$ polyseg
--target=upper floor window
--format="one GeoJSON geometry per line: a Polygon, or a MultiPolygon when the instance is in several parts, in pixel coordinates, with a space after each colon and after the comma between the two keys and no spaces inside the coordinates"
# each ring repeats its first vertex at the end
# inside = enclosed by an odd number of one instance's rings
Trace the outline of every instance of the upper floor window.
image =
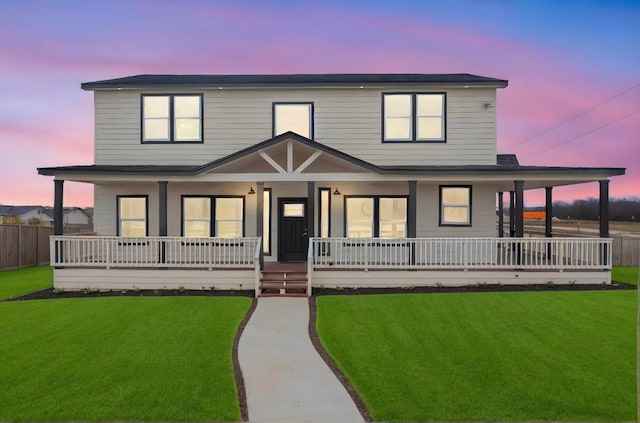
{"type": "Polygon", "coordinates": [[[183,94],[179,95],[142,95],[142,142],[202,142],[202,95],[183,94]]]}
{"type": "Polygon", "coordinates": [[[145,194],[144,196],[117,196],[117,208],[118,220],[117,235],[124,237],[143,237],[147,236],[148,228],[148,211],[147,202],[148,198],[145,194]]]}
{"type": "Polygon", "coordinates": [[[392,93],[383,95],[383,141],[410,142],[444,142],[446,129],[445,120],[446,112],[446,93],[392,93]]]}
{"type": "Polygon", "coordinates": [[[440,226],[446,226],[450,225],[457,226],[471,226],[471,186],[440,186],[440,226]]]}
{"type": "Polygon", "coordinates": [[[313,103],[273,103],[273,137],[289,131],[294,132],[309,139],[313,139],[313,103]]]}

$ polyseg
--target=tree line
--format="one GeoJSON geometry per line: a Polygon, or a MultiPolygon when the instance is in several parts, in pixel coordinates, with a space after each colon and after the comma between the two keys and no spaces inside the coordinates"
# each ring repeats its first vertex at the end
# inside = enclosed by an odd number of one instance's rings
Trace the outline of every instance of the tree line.
{"type": "MultiPolygon", "coordinates": [[[[594,220],[599,220],[599,200],[594,198],[575,200],[570,203],[562,201],[553,202],[552,208],[553,216],[561,219],[594,220]]],[[[609,199],[609,219],[613,221],[640,221],[640,197],[632,197],[628,198],[609,199]]]]}

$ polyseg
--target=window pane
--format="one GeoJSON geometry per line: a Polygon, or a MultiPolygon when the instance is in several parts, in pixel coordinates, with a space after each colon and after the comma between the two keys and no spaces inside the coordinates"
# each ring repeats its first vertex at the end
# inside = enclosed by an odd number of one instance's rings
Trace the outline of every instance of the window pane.
{"type": "Polygon", "coordinates": [[[242,237],[242,221],[228,221],[224,220],[222,221],[217,221],[216,236],[219,237],[229,238],[230,237],[242,237]]]}
{"type": "Polygon", "coordinates": [[[373,206],[374,202],[373,198],[347,198],[346,202],[347,228],[347,237],[373,237],[373,206]]]}
{"type": "Polygon", "coordinates": [[[380,220],[406,220],[406,198],[380,198],[380,220]]]}
{"type": "Polygon", "coordinates": [[[462,205],[469,206],[469,195],[470,189],[467,187],[446,187],[442,189],[442,201],[444,205],[462,205]]]}
{"type": "Polygon", "coordinates": [[[169,119],[144,119],[144,140],[169,140],[169,119]]]}
{"type": "Polygon", "coordinates": [[[142,237],[146,236],[146,225],[145,221],[139,221],[121,221],[121,231],[120,235],[124,237],[142,237]]]}
{"type": "Polygon", "coordinates": [[[200,119],[190,119],[182,118],[180,119],[176,119],[175,124],[175,141],[197,141],[201,140],[200,127],[200,119]]]}
{"type": "Polygon", "coordinates": [[[204,238],[210,236],[210,221],[186,221],[185,224],[184,237],[200,237],[204,238]]]}
{"type": "Polygon", "coordinates": [[[444,96],[443,94],[430,94],[428,95],[417,95],[417,116],[443,116],[444,96]]]}
{"type": "Polygon", "coordinates": [[[210,210],[211,202],[210,198],[203,197],[205,198],[183,198],[184,210],[184,218],[188,220],[197,219],[208,220],[210,217],[210,210]]]}
{"type": "Polygon", "coordinates": [[[330,197],[330,192],[327,188],[320,191],[320,200],[321,204],[320,215],[320,237],[329,237],[329,219],[330,209],[329,205],[330,197]]]}
{"type": "Polygon", "coordinates": [[[144,99],[143,106],[144,118],[156,118],[160,117],[169,118],[169,96],[144,96],[143,99],[144,99]]]}
{"type": "Polygon", "coordinates": [[[275,104],[275,135],[279,135],[288,131],[292,131],[307,138],[311,138],[311,104],[275,104]]]}
{"type": "Polygon", "coordinates": [[[468,211],[468,207],[455,207],[445,206],[443,209],[443,223],[468,223],[469,221],[468,211]]]}
{"type": "Polygon", "coordinates": [[[400,95],[384,95],[384,104],[385,118],[396,117],[411,117],[411,95],[407,94],[400,95]]]}
{"type": "Polygon", "coordinates": [[[186,117],[191,118],[200,118],[200,96],[174,96],[174,114],[176,118],[182,118],[186,117]]]}
{"type": "Polygon", "coordinates": [[[243,217],[242,214],[243,210],[242,209],[243,203],[241,198],[216,198],[216,220],[238,220],[242,221],[243,217]]]}
{"type": "Polygon", "coordinates": [[[141,198],[120,198],[120,219],[146,219],[146,198],[139,197],[141,198]]]}
{"type": "Polygon", "coordinates": [[[284,204],[283,212],[283,216],[286,217],[304,217],[304,204],[302,203],[297,203],[293,204],[284,204]]]}
{"type": "Polygon", "coordinates": [[[390,140],[407,140],[411,139],[411,122],[410,118],[386,118],[385,121],[385,139],[390,140]]]}
{"type": "Polygon", "coordinates": [[[427,139],[435,139],[439,140],[443,138],[442,118],[436,117],[419,117],[417,123],[417,138],[422,140],[427,139]]]}
{"type": "Polygon", "coordinates": [[[404,238],[406,235],[406,221],[380,221],[380,238],[404,238]]]}

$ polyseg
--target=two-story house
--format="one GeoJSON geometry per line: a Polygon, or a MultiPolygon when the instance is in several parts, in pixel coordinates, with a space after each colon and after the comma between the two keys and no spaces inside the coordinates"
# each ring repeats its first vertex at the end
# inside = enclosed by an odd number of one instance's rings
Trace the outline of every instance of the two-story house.
{"type": "Polygon", "coordinates": [[[520,166],[515,156],[496,154],[496,92],[509,84],[504,80],[466,74],[315,74],[307,75],[143,75],[86,83],[81,87],[95,94],[95,165],[39,168],[40,174],[55,176],[56,236],[52,240],[52,262],[56,288],[138,288],[255,289],[256,293],[311,292],[311,286],[382,286],[459,285],[481,283],[610,282],[611,250],[608,235],[608,180],[625,169],[520,166]],[[552,186],[600,181],[601,239],[552,238],[550,214],[552,186]],[[59,236],[64,180],[94,184],[96,236],[79,238],[59,236]],[[525,189],[547,188],[547,238],[523,238],[523,201],[525,189]],[[502,229],[503,192],[510,194],[511,224],[506,238],[502,229]],[[303,268],[292,266],[273,267],[273,263],[306,262],[303,268]],[[269,268],[284,272],[276,276],[264,274],[269,268]]]}

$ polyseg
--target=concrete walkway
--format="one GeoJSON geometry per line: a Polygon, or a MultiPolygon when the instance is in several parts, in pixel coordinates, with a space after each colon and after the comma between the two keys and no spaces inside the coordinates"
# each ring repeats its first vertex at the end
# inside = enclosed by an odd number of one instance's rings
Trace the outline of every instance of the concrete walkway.
{"type": "Polygon", "coordinates": [[[249,418],[250,422],[350,423],[363,422],[361,415],[345,389],[315,350],[308,336],[309,310],[308,298],[279,298],[260,298],[256,308],[241,337],[238,349],[238,356],[245,384],[249,418]]]}

